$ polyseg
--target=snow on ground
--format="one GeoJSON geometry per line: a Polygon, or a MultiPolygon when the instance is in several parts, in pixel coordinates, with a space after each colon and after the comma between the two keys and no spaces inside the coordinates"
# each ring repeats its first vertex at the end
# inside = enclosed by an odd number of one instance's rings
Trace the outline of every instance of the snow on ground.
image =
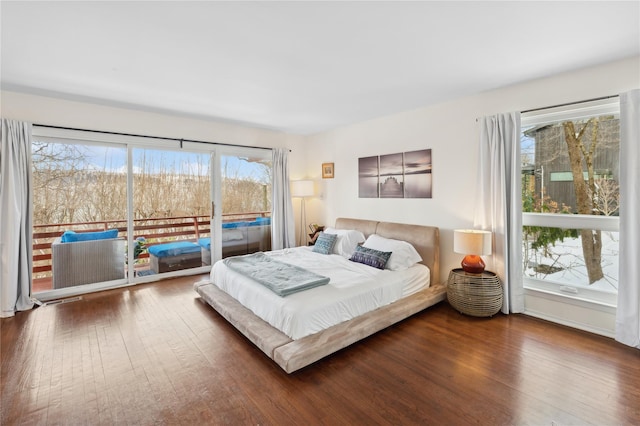
{"type": "Polygon", "coordinates": [[[587,273],[582,250],[581,238],[567,238],[562,242],[557,242],[555,246],[550,247],[551,256],[545,258],[540,251],[530,251],[528,266],[525,271],[525,276],[572,286],[613,293],[617,293],[618,283],[619,232],[608,232],[602,231],[602,266],[604,278],[589,285],[587,273]],[[537,272],[532,268],[538,265],[547,265],[563,269],[546,275],[537,272]]]}

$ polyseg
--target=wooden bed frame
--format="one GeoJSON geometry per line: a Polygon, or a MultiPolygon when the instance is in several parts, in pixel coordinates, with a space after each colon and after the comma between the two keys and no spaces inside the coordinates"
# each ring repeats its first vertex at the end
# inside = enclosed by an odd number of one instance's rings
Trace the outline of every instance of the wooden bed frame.
{"type": "Polygon", "coordinates": [[[353,229],[361,231],[367,237],[374,233],[384,237],[408,241],[412,243],[423,259],[422,263],[430,267],[431,285],[426,289],[348,321],[338,324],[320,332],[295,340],[286,335],[258,317],[230,296],[209,281],[201,281],[194,284],[194,288],[205,302],[211,306],[289,374],[423,310],[447,298],[445,285],[439,282],[439,229],[435,227],[345,218],[337,218],[335,227],[339,229],[353,229]]]}

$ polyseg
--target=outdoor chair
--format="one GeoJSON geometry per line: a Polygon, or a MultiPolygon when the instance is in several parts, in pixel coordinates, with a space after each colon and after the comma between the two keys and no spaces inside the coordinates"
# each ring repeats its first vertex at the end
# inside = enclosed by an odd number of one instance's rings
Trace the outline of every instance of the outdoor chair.
{"type": "MultiPolygon", "coordinates": [[[[62,242],[65,236],[56,238],[52,244],[52,285],[54,289],[121,279],[125,278],[125,248],[124,239],[117,237],[117,229],[114,238],[104,238],[105,233],[82,233],[76,234],[80,240],[73,239],[68,242],[62,242]],[[103,234],[97,239],[88,239],[93,236],[88,234],[103,234]]],[[[109,232],[108,237],[115,234],[109,232]]]]}

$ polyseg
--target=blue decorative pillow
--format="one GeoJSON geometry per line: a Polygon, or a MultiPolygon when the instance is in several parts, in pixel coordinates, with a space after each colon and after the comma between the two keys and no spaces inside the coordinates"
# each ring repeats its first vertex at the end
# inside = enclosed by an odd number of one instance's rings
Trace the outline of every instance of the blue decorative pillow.
{"type": "Polygon", "coordinates": [[[322,231],[317,238],[315,244],[313,248],[313,252],[324,254],[331,254],[337,239],[337,235],[333,234],[326,234],[322,231]]]}
{"type": "Polygon", "coordinates": [[[384,252],[373,249],[360,246],[356,246],[355,250],[350,259],[349,260],[371,266],[380,269],[384,269],[386,264],[391,256],[392,252],[384,252]]]}
{"type": "Polygon", "coordinates": [[[77,233],[73,231],[65,231],[61,238],[61,242],[65,243],[70,242],[89,241],[93,240],[112,239],[118,237],[118,229],[111,229],[106,231],[91,232],[81,233],[77,233]]]}

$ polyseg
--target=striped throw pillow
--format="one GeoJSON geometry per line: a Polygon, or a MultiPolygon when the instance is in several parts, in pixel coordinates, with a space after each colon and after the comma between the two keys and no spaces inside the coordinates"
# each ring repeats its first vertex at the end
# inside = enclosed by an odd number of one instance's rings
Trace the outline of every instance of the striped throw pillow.
{"type": "Polygon", "coordinates": [[[379,269],[384,269],[386,264],[391,256],[392,252],[384,252],[373,249],[360,246],[356,246],[356,248],[353,254],[349,260],[359,263],[365,264],[379,269]]]}

